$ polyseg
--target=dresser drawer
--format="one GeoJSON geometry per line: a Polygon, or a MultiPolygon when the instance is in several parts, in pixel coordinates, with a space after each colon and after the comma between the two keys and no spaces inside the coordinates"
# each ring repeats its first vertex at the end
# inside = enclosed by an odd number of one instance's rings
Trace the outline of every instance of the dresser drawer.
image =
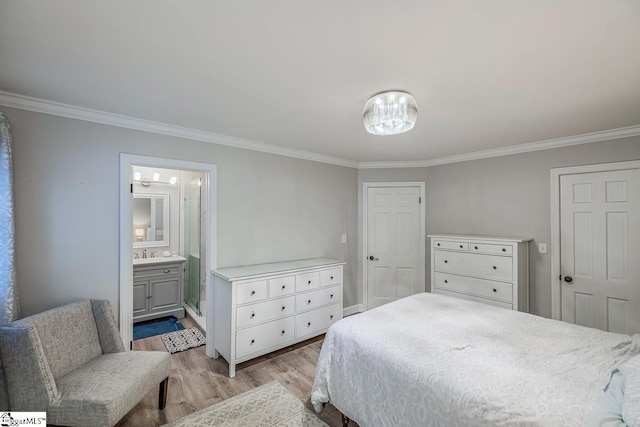
{"type": "Polygon", "coordinates": [[[342,317],[341,314],[341,304],[338,303],[296,315],[295,317],[296,333],[296,338],[314,334],[326,329],[342,317]]]}
{"type": "Polygon", "coordinates": [[[238,305],[248,303],[260,301],[266,299],[267,295],[267,280],[261,280],[259,281],[248,282],[237,285],[237,291],[236,300],[238,305]]]}
{"type": "Polygon", "coordinates": [[[269,288],[269,297],[272,298],[280,296],[289,295],[294,293],[295,289],[295,276],[287,276],[274,279],[270,279],[268,282],[269,288]]]}
{"type": "Polygon", "coordinates": [[[492,254],[505,255],[509,255],[509,256],[513,254],[513,247],[510,245],[488,244],[484,243],[478,243],[470,242],[470,251],[472,252],[492,254]]]}
{"type": "Polygon", "coordinates": [[[434,275],[434,284],[436,288],[446,290],[468,294],[495,299],[511,303],[513,294],[513,288],[511,283],[500,282],[487,280],[436,272],[434,275]]]}
{"type": "Polygon", "coordinates": [[[512,273],[512,258],[493,255],[488,255],[472,253],[459,253],[435,250],[434,255],[434,270],[440,272],[448,272],[461,275],[466,275],[493,280],[508,282],[512,282],[513,278],[512,273]]]}
{"type": "Polygon", "coordinates": [[[434,248],[439,249],[453,250],[460,251],[469,251],[469,242],[460,242],[441,240],[434,240],[434,248]]]}
{"type": "Polygon", "coordinates": [[[332,287],[319,289],[317,290],[296,295],[296,311],[298,312],[313,309],[323,305],[329,304],[334,302],[341,301],[341,286],[334,286],[332,287]]]}
{"type": "Polygon", "coordinates": [[[294,316],[276,320],[263,324],[252,327],[239,330],[236,333],[236,358],[239,359],[251,354],[256,353],[274,347],[279,346],[294,339],[294,316]]]}
{"type": "Polygon", "coordinates": [[[513,308],[512,304],[486,298],[479,297],[457,293],[439,289],[435,289],[435,294],[440,294],[467,300],[481,303],[495,306],[511,310],[513,308]]]}
{"type": "Polygon", "coordinates": [[[277,318],[284,317],[294,314],[295,310],[295,300],[293,296],[283,298],[265,301],[240,307],[236,309],[236,327],[241,328],[269,321],[277,318]]]}
{"type": "Polygon", "coordinates": [[[338,268],[333,268],[325,270],[321,270],[319,273],[320,275],[320,286],[329,286],[338,284],[342,283],[342,271],[341,267],[336,267],[338,268]]]}
{"type": "Polygon", "coordinates": [[[162,267],[144,268],[134,267],[133,272],[133,278],[138,279],[138,278],[149,277],[163,276],[170,275],[178,275],[180,272],[179,266],[174,264],[173,264],[162,267]]]}
{"type": "Polygon", "coordinates": [[[320,279],[319,272],[315,271],[313,272],[300,274],[296,275],[296,291],[298,292],[313,289],[319,287],[320,279]]]}

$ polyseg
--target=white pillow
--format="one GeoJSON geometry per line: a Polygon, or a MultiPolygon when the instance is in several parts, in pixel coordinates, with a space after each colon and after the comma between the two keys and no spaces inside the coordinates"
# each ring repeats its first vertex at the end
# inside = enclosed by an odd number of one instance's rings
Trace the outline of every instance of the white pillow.
{"type": "Polygon", "coordinates": [[[622,410],[624,398],[623,395],[623,378],[621,373],[617,369],[612,372],[609,382],[599,397],[592,411],[587,420],[587,427],[626,427],[627,425],[623,419],[622,410]]]}
{"type": "Polygon", "coordinates": [[[640,427],[640,354],[633,357],[619,367],[619,371],[623,378],[623,396],[622,417],[629,427],[640,427]]]}

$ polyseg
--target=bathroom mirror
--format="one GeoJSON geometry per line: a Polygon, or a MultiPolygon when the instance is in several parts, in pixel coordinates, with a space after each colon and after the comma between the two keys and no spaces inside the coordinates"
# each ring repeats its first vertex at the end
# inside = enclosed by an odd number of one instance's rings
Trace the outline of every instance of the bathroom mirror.
{"type": "Polygon", "coordinates": [[[137,193],[133,195],[133,247],[169,246],[169,194],[143,194],[137,193]]]}

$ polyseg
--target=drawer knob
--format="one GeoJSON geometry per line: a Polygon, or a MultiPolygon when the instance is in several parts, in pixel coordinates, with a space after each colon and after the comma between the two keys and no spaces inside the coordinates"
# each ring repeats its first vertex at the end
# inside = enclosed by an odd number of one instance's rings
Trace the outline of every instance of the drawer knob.
{"type": "Polygon", "coordinates": [[[285,285],[282,285],[282,290],[283,290],[287,287],[285,285]]]}
{"type": "Polygon", "coordinates": [[[164,273],[169,273],[172,271],[170,269],[166,269],[165,271],[164,269],[164,273]]]}
{"type": "Polygon", "coordinates": [[[444,260],[444,263],[448,263],[448,260],[444,260]]]}
{"type": "Polygon", "coordinates": [[[282,306],[281,310],[284,311],[285,310],[285,306],[282,306]]]}
{"type": "Polygon", "coordinates": [[[255,295],[256,291],[254,290],[252,291],[251,292],[251,296],[255,295]]]}
{"type": "Polygon", "coordinates": [[[330,298],[333,298],[334,295],[332,294],[330,294],[330,298]]]}
{"type": "Polygon", "coordinates": [[[448,283],[448,280],[445,279],[444,282],[445,284],[448,283]]]}
{"type": "Polygon", "coordinates": [[[308,284],[311,284],[311,280],[310,281],[309,279],[308,284]]]}
{"type": "Polygon", "coordinates": [[[506,252],[506,248],[502,248],[502,251],[505,252],[506,252]]]}
{"type": "Polygon", "coordinates": [[[497,266],[493,266],[493,269],[496,270],[497,270],[497,266]]]}
{"type": "Polygon", "coordinates": [[[463,245],[459,245],[459,246],[462,250],[463,246],[463,245]]]}
{"type": "Polygon", "coordinates": [[[308,300],[308,304],[312,303],[311,302],[311,300],[308,300]]]}
{"type": "Polygon", "coordinates": [[[494,291],[492,292],[497,292],[497,289],[495,288],[491,289],[494,291]]]}
{"type": "Polygon", "coordinates": [[[310,327],[311,326],[311,322],[308,322],[307,327],[310,327]]]}
{"type": "Polygon", "coordinates": [[[437,243],[438,248],[440,246],[442,245],[439,243],[437,243]]]}
{"type": "Polygon", "coordinates": [[[333,319],[334,316],[332,315],[330,315],[330,319],[333,319]]]}
{"type": "Polygon", "coordinates": [[[334,278],[334,276],[330,276],[330,280],[333,280],[334,278]]]}
{"type": "Polygon", "coordinates": [[[478,246],[474,246],[474,249],[477,250],[478,248],[478,246]]]}
{"type": "Polygon", "coordinates": [[[254,318],[255,317],[255,313],[253,311],[250,317],[250,318],[254,318]]]}
{"type": "Polygon", "coordinates": [[[282,330],[281,333],[281,335],[284,335],[285,334],[285,330],[282,330]]]}
{"type": "Polygon", "coordinates": [[[252,339],[250,343],[250,345],[253,345],[255,343],[255,339],[252,339]]]}

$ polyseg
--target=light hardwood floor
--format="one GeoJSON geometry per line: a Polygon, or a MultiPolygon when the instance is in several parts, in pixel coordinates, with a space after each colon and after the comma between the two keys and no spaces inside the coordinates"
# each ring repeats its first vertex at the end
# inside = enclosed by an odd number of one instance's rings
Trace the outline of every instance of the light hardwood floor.
{"type": "MultiPolygon", "coordinates": [[[[315,338],[244,363],[237,366],[235,378],[228,378],[228,366],[222,357],[214,360],[206,357],[204,346],[171,355],[172,368],[169,380],[167,403],[165,410],[160,412],[157,408],[158,388],[151,392],[120,421],[118,427],[129,426],[144,427],[159,426],[264,384],[277,380],[302,401],[308,409],[314,412],[309,400],[316,366],[324,336],[315,338]]],[[[134,350],[143,350],[166,351],[160,335],[135,341],[133,345],[134,350]]],[[[327,406],[319,417],[331,426],[341,426],[341,415],[332,405],[327,406]]],[[[196,326],[188,317],[180,320],[186,328],[196,326]]]]}

